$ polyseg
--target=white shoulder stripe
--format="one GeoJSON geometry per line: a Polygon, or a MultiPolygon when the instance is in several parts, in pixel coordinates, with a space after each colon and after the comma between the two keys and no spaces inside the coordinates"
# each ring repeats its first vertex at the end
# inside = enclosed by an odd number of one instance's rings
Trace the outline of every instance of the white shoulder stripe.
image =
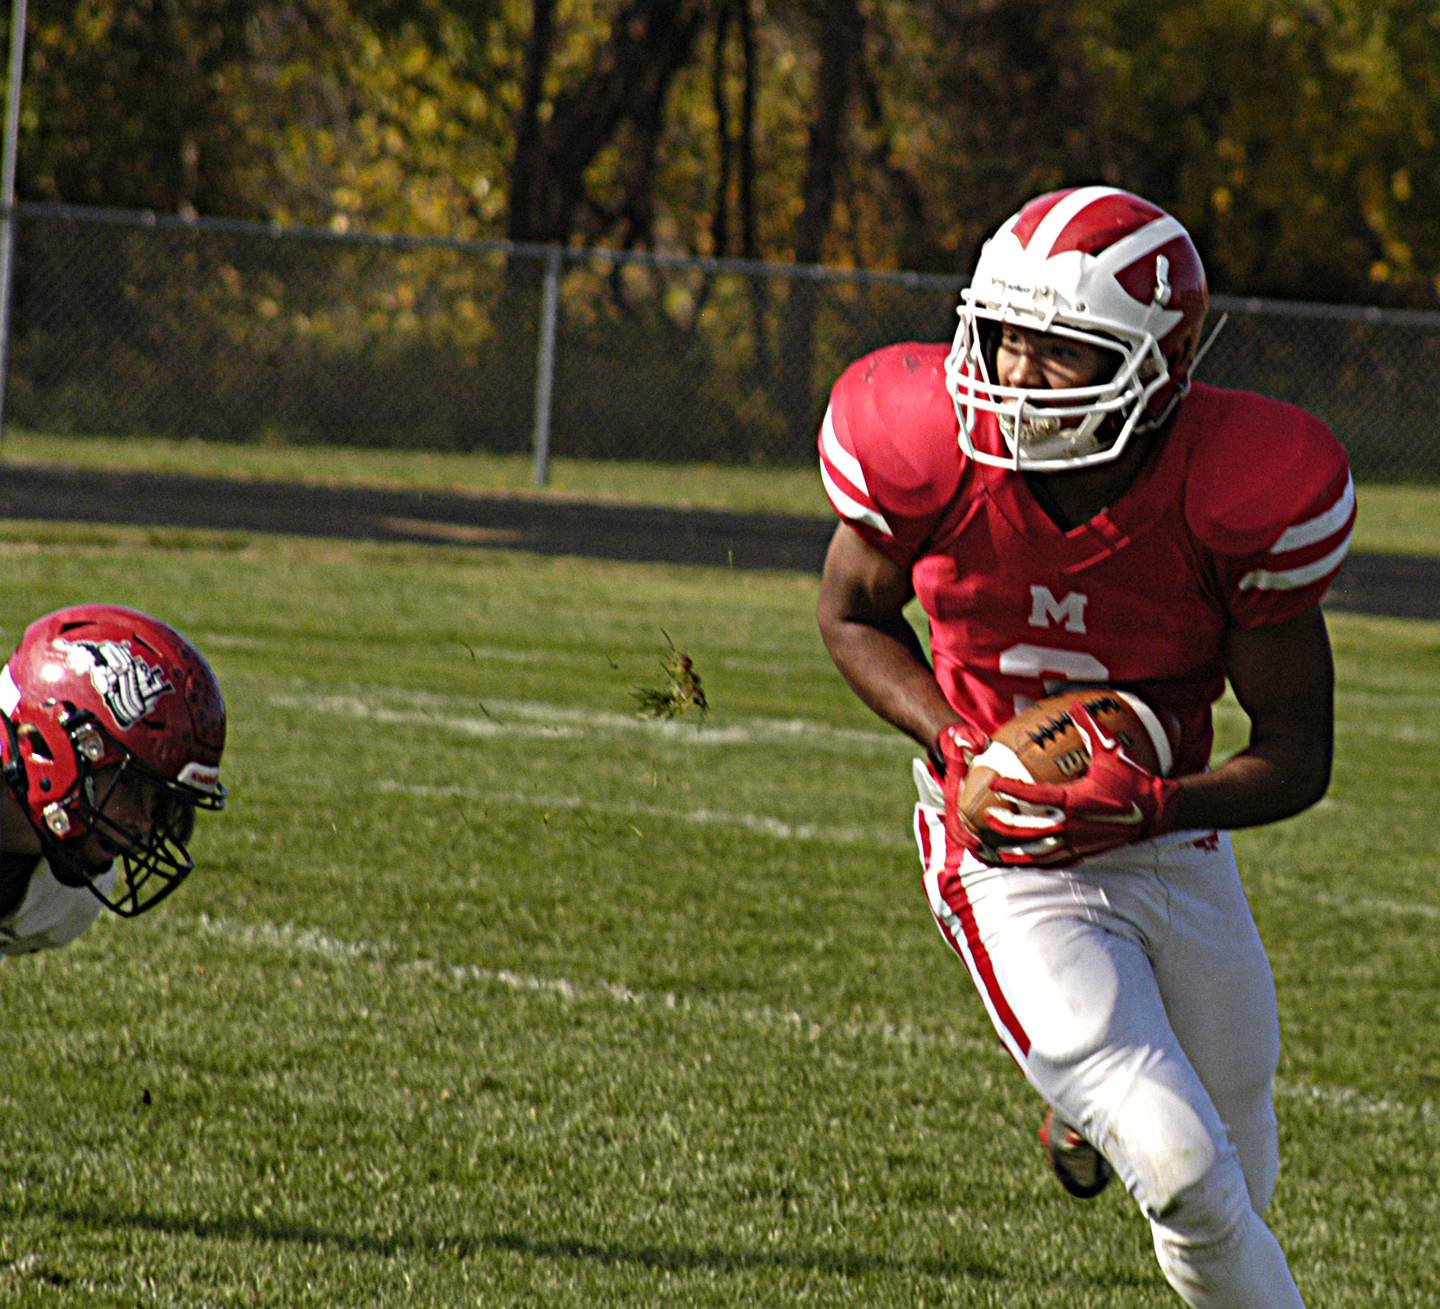
{"type": "Polygon", "coordinates": [[[834,427],[831,409],[828,405],[823,420],[821,442],[824,455],[837,470],[855,487],[868,495],[869,491],[862,466],[857,458],[841,444],[834,427]]]}
{"type": "Polygon", "coordinates": [[[1281,553],[1302,548],[1319,541],[1341,529],[1348,520],[1355,505],[1355,495],[1352,478],[1347,477],[1347,482],[1341,495],[1331,507],[1315,517],[1291,527],[1284,532],[1272,548],[1272,553],[1281,553]]]}
{"type": "Polygon", "coordinates": [[[821,475],[828,495],[836,511],[847,520],[865,523],[886,536],[893,536],[893,532],[885,518],[876,510],[858,502],[838,486],[823,459],[820,465],[821,475]]]}
{"type": "Polygon", "coordinates": [[[1311,564],[1291,569],[1274,571],[1261,569],[1253,570],[1242,577],[1239,583],[1239,589],[1278,590],[1299,589],[1320,579],[1338,567],[1346,555],[1353,532],[1348,533],[1339,546],[1311,564]]]}

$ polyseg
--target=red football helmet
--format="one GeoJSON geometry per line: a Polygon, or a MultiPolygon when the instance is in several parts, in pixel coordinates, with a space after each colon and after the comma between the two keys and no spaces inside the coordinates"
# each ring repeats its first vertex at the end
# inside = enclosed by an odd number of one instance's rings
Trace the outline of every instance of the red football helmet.
{"type": "Polygon", "coordinates": [[[985,244],[959,310],[960,324],[946,367],[947,385],[959,416],[961,448],[978,462],[1025,471],[1062,471],[1118,458],[1132,434],[1162,425],[1189,387],[1209,301],[1202,260],[1181,223],[1151,202],[1111,187],[1091,186],[1049,193],[1032,200],[1003,224],[985,244]],[[996,375],[996,342],[1006,324],[1066,337],[1112,352],[1115,368],[1095,384],[1051,390],[1000,385],[996,375]],[[1008,453],[975,442],[977,414],[996,414],[1008,453]]]}
{"type": "Polygon", "coordinates": [[[27,812],[53,874],[66,885],[87,887],[111,910],[127,918],[154,906],[186,878],[194,863],[186,848],[197,808],[221,810],[227,797],[218,775],[226,728],[226,711],[217,681],[205,658],[177,631],[144,613],[111,605],[80,605],[52,613],[30,624],[0,675],[0,711],[5,717],[0,749],[6,782],[27,812]],[[124,872],[105,888],[96,881],[118,859],[124,872]]]}

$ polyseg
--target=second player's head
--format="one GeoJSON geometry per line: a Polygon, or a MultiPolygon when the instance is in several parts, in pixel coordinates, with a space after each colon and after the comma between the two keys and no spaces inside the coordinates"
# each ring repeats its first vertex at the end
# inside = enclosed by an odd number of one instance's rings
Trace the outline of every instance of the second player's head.
{"type": "Polygon", "coordinates": [[[59,610],[30,624],[0,675],[0,747],[6,784],[24,811],[53,874],[64,884],[89,888],[111,911],[130,917],[155,905],[186,877],[194,865],[187,847],[197,809],[222,809],[226,798],[218,771],[225,740],[226,714],[218,683],[203,656],[173,628],[139,611],[108,605],[82,605],[59,610]]]}

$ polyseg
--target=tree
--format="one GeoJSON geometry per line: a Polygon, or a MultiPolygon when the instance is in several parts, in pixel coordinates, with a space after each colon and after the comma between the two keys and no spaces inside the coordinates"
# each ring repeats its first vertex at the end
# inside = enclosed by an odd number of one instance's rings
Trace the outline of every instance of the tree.
{"type": "Polygon", "coordinates": [[[253,0],[72,0],[67,6],[32,12],[33,30],[28,36],[23,140],[17,182],[20,196],[177,212],[224,212],[237,143],[235,127],[218,89],[226,66],[240,54],[253,0]]]}
{"type": "MultiPolygon", "coordinates": [[[[968,269],[980,237],[1030,193],[1069,182],[1103,180],[1139,189],[1175,210],[1194,230],[1222,289],[1432,305],[1440,298],[1440,87],[1432,0],[975,0],[204,0],[63,0],[32,10],[18,183],[20,197],[426,234],[489,237],[939,271],[968,269]]],[[[807,317],[803,293],[789,311],[797,328],[807,317]]]]}
{"type": "Polygon", "coordinates": [[[657,154],[665,126],[666,97],[676,73],[687,64],[709,7],[701,0],[628,0],[614,17],[608,35],[581,76],[545,94],[556,39],[553,0],[534,0],[532,25],[524,59],[524,90],[516,119],[506,235],[515,241],[566,241],[578,232],[592,238],[606,233],[624,247],[650,243],[653,232],[657,154]],[[605,178],[592,171],[603,151],[612,152],[605,178]]]}
{"type": "MultiPolygon", "coordinates": [[[[793,259],[800,264],[820,263],[825,250],[841,168],[847,152],[849,116],[857,87],[863,78],[865,28],[856,0],[824,0],[816,17],[815,42],[820,52],[816,89],[810,114],[806,160],[800,188],[800,210],[795,226],[793,259]]],[[[817,289],[812,281],[802,277],[791,280],[780,360],[781,376],[778,380],[785,409],[794,427],[812,426],[813,350],[817,289]]]]}
{"type": "Polygon", "coordinates": [[[1136,0],[1087,0],[1088,60],[1104,88],[1096,107],[1096,127],[1112,143],[1114,174],[1171,205],[1196,235],[1218,287],[1236,292],[1314,299],[1356,299],[1432,305],[1440,295],[1440,71],[1436,67],[1433,5],[1415,0],[1251,0],[1159,9],[1136,0]]]}

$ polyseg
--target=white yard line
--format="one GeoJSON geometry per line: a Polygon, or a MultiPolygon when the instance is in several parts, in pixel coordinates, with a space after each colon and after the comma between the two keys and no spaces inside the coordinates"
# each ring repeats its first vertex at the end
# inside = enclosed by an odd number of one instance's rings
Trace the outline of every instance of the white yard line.
{"type": "MultiPolygon", "coordinates": [[[[663,741],[692,746],[755,744],[821,747],[853,753],[858,749],[899,762],[915,748],[897,734],[841,727],[800,719],[741,718],[724,727],[698,726],[689,722],[655,722],[628,715],[532,701],[502,699],[484,702],[485,717],[477,718],[456,710],[475,706],[474,698],[394,691],[384,697],[353,695],[278,695],[271,698],[275,706],[381,722],[424,724],[473,736],[517,736],[545,740],[572,740],[594,735],[643,733],[663,741]]],[[[675,808],[638,802],[605,801],[577,795],[538,794],[522,791],[381,782],[381,788],[394,793],[468,798],[480,803],[496,803],[600,813],[694,825],[727,826],[781,840],[827,840],[836,845],[907,849],[910,840],[898,817],[892,835],[881,829],[799,823],[757,813],[675,808]]],[[[1350,914],[1440,920],[1440,906],[1415,900],[1345,895],[1291,884],[1282,890],[1299,891],[1312,903],[1350,914]]],[[[1320,803],[1324,808],[1345,808],[1347,801],[1331,795],[1320,803]]]]}
{"type": "MultiPolygon", "coordinates": [[[[888,1046],[915,1048],[949,1048],[969,1054],[999,1054],[1000,1047],[994,1041],[946,1032],[931,1032],[881,1018],[824,1022],[792,1009],[734,1004],[722,998],[688,996],[681,993],[638,990],[616,983],[541,976],[468,964],[447,964],[430,959],[405,959],[395,945],[382,941],[347,941],[313,929],[273,923],[248,923],[202,914],[187,919],[202,935],[284,954],[321,957],[344,965],[374,966],[552,998],[562,1002],[595,1002],[683,1014],[707,1013],[764,1030],[790,1032],[808,1043],[828,1038],[872,1040],[888,1046]]],[[[1428,1123],[1437,1117],[1437,1105],[1429,1100],[1412,1103],[1367,1095],[1351,1087],[1317,1085],[1281,1078],[1276,1086],[1277,1097],[1317,1104],[1329,1111],[1364,1118],[1417,1118],[1428,1123]]]]}
{"type": "Polygon", "coordinates": [[[1297,893],[1314,902],[1340,911],[1360,915],[1386,915],[1416,917],[1431,921],[1440,920],[1440,906],[1420,902],[1370,897],[1354,897],[1331,892],[1317,891],[1297,883],[1286,883],[1292,893],[1297,893]]]}
{"type": "Polygon", "coordinates": [[[313,929],[273,923],[244,923],[200,913],[185,920],[205,936],[293,955],[319,957],[339,963],[369,965],[426,976],[443,976],[449,980],[550,997],[565,1002],[598,1002],[685,1014],[708,1013],[759,1028],[792,1032],[808,1042],[826,1037],[871,1038],[889,1044],[913,1047],[941,1047],[998,1053],[996,1042],[954,1035],[926,1033],[912,1026],[879,1019],[822,1023],[793,1010],[767,1006],[736,1005],[721,999],[633,989],[617,983],[537,976],[469,964],[448,964],[426,959],[405,959],[393,944],[382,941],[347,941],[313,929]]]}
{"type": "MultiPolygon", "coordinates": [[[[503,699],[483,702],[489,716],[476,717],[454,711],[460,706],[474,707],[474,698],[394,691],[389,696],[402,708],[385,703],[382,698],[356,695],[275,695],[270,702],[278,707],[344,716],[365,721],[422,724],[474,736],[512,736],[540,740],[573,740],[602,734],[639,734],[687,746],[757,744],[823,747],[853,753],[858,748],[899,766],[916,748],[899,734],[840,727],[803,719],[742,718],[723,728],[686,722],[657,722],[627,715],[533,701],[503,699]]],[[[852,826],[799,823],[762,814],[602,800],[581,796],[456,786],[431,786],[382,781],[379,786],[393,793],[460,797],[476,801],[612,814],[710,826],[729,826],[782,840],[829,840],[838,845],[865,845],[899,849],[911,847],[904,813],[889,832],[852,826]]],[[[1295,884],[1284,889],[1302,892],[1311,902],[1351,913],[1440,919],[1440,906],[1414,900],[1342,895],[1295,884]]],[[[1347,800],[1330,795],[1320,802],[1323,808],[1346,808],[1347,800]]]]}
{"type": "Polygon", "coordinates": [[[467,697],[444,697],[395,692],[391,702],[371,694],[275,694],[268,699],[272,707],[393,724],[415,724],[472,736],[522,736],[567,739],[599,735],[645,735],[688,746],[791,745],[801,748],[868,752],[897,756],[916,750],[901,734],[840,727],[803,719],[737,718],[705,722],[695,719],[657,721],[635,715],[535,702],[467,697]]]}
{"type": "Polygon", "coordinates": [[[914,843],[902,825],[886,825],[875,830],[841,825],[794,823],[767,815],[700,808],[682,808],[633,802],[608,802],[575,795],[544,794],[518,790],[493,790],[455,785],[438,786],[411,784],[382,780],[376,783],[377,790],[394,794],[467,799],[479,804],[499,803],[551,810],[583,811],[616,815],[625,818],[648,818],[684,824],[731,827],[780,840],[816,840],[842,846],[865,845],[908,850],[914,843]]]}

